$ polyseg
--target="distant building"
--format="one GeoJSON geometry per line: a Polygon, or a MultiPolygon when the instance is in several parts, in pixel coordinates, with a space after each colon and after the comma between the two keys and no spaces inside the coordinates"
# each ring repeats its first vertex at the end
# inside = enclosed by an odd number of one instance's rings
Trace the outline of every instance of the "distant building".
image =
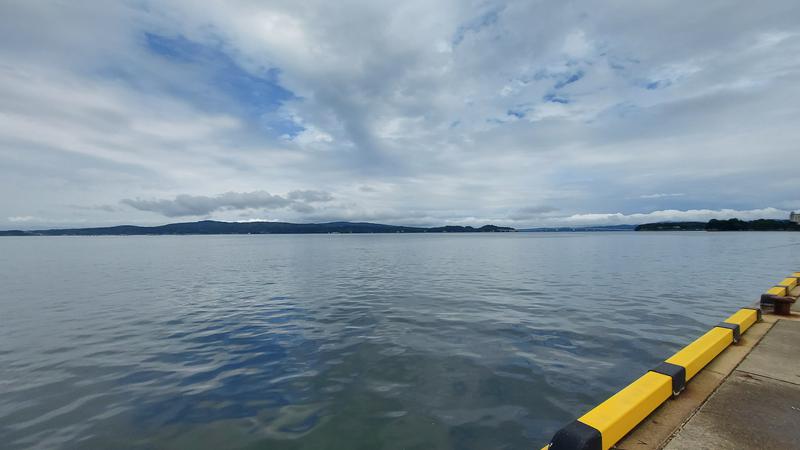
{"type": "Polygon", "coordinates": [[[794,222],[795,223],[800,224],[800,213],[791,212],[790,215],[790,221],[794,222]]]}

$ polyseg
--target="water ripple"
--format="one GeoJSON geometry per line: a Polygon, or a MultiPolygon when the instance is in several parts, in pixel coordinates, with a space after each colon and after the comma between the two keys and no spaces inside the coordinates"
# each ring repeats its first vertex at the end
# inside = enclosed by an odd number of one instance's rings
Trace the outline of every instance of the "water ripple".
{"type": "Polygon", "coordinates": [[[423,448],[428,449],[527,448],[544,443],[558,428],[638,376],[741,305],[751,302],[763,288],[797,266],[798,258],[787,248],[800,243],[800,235],[787,233],[645,233],[530,234],[487,235],[240,236],[85,238],[1,238],[0,245],[0,441],[8,449],[148,449],[213,448],[328,449],[423,448]]]}

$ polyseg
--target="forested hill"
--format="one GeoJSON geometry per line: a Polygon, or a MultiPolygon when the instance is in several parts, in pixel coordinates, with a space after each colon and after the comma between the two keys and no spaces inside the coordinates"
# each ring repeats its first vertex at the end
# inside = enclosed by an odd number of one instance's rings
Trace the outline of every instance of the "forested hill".
{"type": "Polygon", "coordinates": [[[635,231],[800,231],[800,225],[787,220],[758,219],[751,221],[744,221],[739,219],[719,220],[713,219],[708,222],[664,222],[643,224],[636,227],[635,231]]]}
{"type": "Polygon", "coordinates": [[[197,222],[177,223],[160,226],[147,227],[127,225],[93,228],[54,229],[30,231],[16,230],[0,231],[0,236],[68,236],[121,235],[200,235],[223,234],[313,234],[336,233],[440,233],[449,232],[453,233],[476,232],[511,232],[516,230],[512,228],[487,225],[477,228],[469,226],[448,226],[427,228],[421,227],[410,227],[360,222],[339,222],[302,224],[279,222],[226,222],[205,220],[197,222]]]}

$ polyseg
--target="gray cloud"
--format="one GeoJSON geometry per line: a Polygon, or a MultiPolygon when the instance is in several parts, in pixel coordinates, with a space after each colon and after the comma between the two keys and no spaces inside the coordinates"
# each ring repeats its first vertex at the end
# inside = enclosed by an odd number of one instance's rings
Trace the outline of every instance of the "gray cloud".
{"type": "Polygon", "coordinates": [[[707,221],[713,219],[719,219],[740,218],[744,220],[750,220],[762,218],[781,219],[788,219],[789,211],[772,208],[762,208],[764,209],[746,210],[725,209],[715,210],[706,209],[696,210],[660,210],[643,213],[626,214],[622,213],[599,213],[581,214],[552,218],[551,222],[560,225],[592,225],[600,223],[605,224],[637,224],[654,222],[685,221],[707,221]]]}
{"type": "Polygon", "coordinates": [[[535,219],[540,219],[545,217],[554,215],[560,209],[550,206],[529,206],[518,209],[508,216],[508,218],[515,221],[519,221],[535,219]]]}
{"type": "Polygon", "coordinates": [[[521,226],[546,225],[558,219],[602,222],[658,209],[683,211],[762,211],[798,208],[798,184],[794,166],[800,134],[795,119],[800,113],[800,13],[794,0],[710,2],[686,10],[669,1],[627,2],[623,8],[604,8],[593,2],[464,1],[350,2],[238,1],[146,0],[142,2],[61,2],[42,6],[36,2],[10,1],[0,3],[0,62],[0,87],[0,192],[0,211],[33,226],[67,219],[88,224],[152,222],[152,212],[175,217],[188,214],[224,219],[258,219],[263,209],[286,221],[319,217],[423,223],[473,223],[503,221],[521,226]],[[74,208],[69,205],[112,205],[125,197],[128,208],[74,208]],[[289,194],[246,197],[261,189],[289,194]],[[559,211],[537,211],[529,205],[551,205],[559,211]],[[686,27],[688,19],[704,27],[686,27]]]}
{"type": "Polygon", "coordinates": [[[657,199],[661,198],[680,197],[684,196],[686,194],[680,193],[655,193],[653,194],[644,194],[639,196],[638,198],[643,199],[657,199]]]}
{"type": "Polygon", "coordinates": [[[117,212],[118,208],[112,205],[69,205],[76,210],[91,211],[113,212],[117,212]]]}
{"type": "Polygon", "coordinates": [[[287,199],[296,201],[309,202],[327,202],[333,200],[333,195],[329,192],[314,190],[297,190],[295,191],[289,192],[286,196],[287,199]]]}
{"type": "Polygon", "coordinates": [[[141,211],[155,212],[168,217],[197,216],[205,216],[218,211],[232,211],[249,209],[270,210],[289,208],[301,213],[309,213],[314,211],[314,207],[310,203],[331,201],[333,197],[330,193],[319,191],[293,191],[284,196],[271,194],[264,191],[256,191],[252,192],[228,192],[211,197],[207,196],[179,195],[172,199],[157,199],[153,200],[135,199],[122,199],[121,203],[141,211]]]}

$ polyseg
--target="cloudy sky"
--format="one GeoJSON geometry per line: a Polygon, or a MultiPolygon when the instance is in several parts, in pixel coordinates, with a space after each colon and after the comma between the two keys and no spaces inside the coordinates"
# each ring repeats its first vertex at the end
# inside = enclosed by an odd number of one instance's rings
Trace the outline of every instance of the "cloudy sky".
{"type": "Polygon", "coordinates": [[[404,224],[499,224],[517,226],[606,224],[722,217],[782,217],[800,206],[800,4],[796,0],[676,2],[654,1],[387,1],[270,0],[256,1],[54,1],[4,0],[0,7],[0,229],[120,224],[153,224],[204,219],[314,221],[351,220],[404,224]]]}

